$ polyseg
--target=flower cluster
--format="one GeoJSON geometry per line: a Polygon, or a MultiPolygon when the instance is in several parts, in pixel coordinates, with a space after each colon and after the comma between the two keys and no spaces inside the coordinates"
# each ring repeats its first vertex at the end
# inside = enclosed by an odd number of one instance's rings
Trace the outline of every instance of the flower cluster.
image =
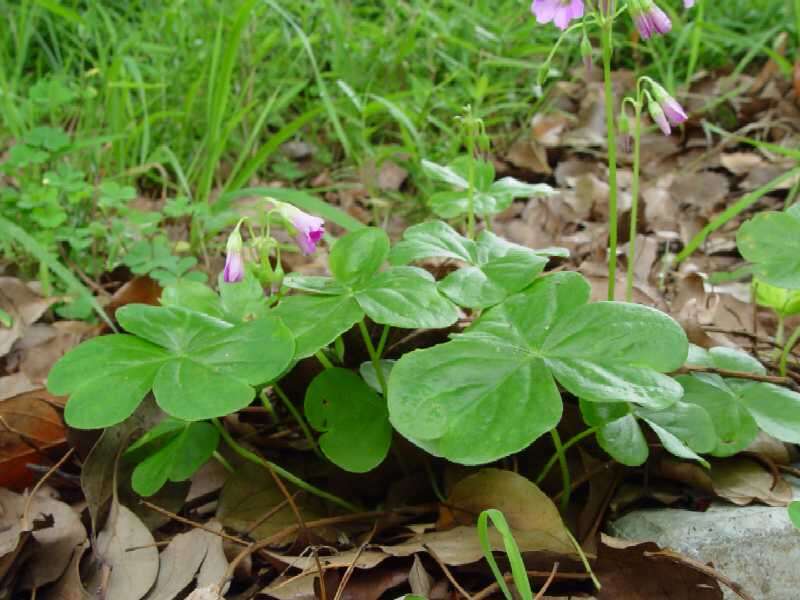
{"type": "MultiPolygon", "coordinates": [[[[320,218],[309,214],[287,203],[270,200],[275,206],[274,212],[281,216],[287,229],[295,236],[295,240],[301,252],[306,255],[313,253],[324,234],[324,220],[320,218]]],[[[230,234],[227,242],[225,266],[223,272],[223,279],[225,283],[235,283],[241,281],[245,274],[245,266],[243,254],[243,242],[240,231],[241,221],[230,234]]],[[[264,264],[272,274],[272,268],[264,264]]]]}
{"type": "Polygon", "coordinates": [[[656,83],[651,81],[650,83],[653,94],[648,103],[648,111],[655,122],[665,135],[670,135],[672,130],[672,126],[676,126],[686,121],[688,117],[682,106],[661,86],[656,83]]]}
{"type": "Polygon", "coordinates": [[[666,13],[651,0],[629,0],[629,9],[632,17],[640,34],[643,39],[648,39],[657,34],[666,34],[671,30],[672,24],[666,13]]]}

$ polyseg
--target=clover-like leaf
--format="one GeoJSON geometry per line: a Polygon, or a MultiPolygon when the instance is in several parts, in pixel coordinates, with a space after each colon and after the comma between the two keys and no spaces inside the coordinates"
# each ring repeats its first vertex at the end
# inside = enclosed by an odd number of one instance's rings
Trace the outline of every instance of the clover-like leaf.
{"type": "Polygon", "coordinates": [[[382,229],[371,227],[351,232],[336,240],[331,249],[329,260],[329,268],[335,279],[343,285],[352,285],[369,280],[379,269],[389,254],[390,244],[388,236],[382,229]]]}
{"type": "Polygon", "coordinates": [[[389,383],[389,410],[392,423],[401,434],[431,453],[468,465],[488,462],[524,448],[560,421],[562,406],[555,380],[580,397],[595,402],[629,401],[653,408],[668,407],[679,400],[683,389],[672,379],[661,373],[682,366],[689,346],[681,327],[664,314],[644,307],[613,302],[588,304],[589,285],[578,273],[559,273],[539,279],[533,285],[491,309],[454,341],[404,355],[393,368],[389,383]]]}
{"type": "Polygon", "coordinates": [[[120,422],[132,413],[151,388],[160,407],[171,416],[188,421],[201,420],[225,415],[242,408],[251,402],[256,392],[252,386],[269,381],[282,373],[294,356],[294,342],[288,328],[275,317],[269,316],[237,325],[196,312],[176,307],[157,307],[133,304],[121,308],[116,315],[123,328],[135,335],[115,335],[98,338],[82,344],[67,354],[55,365],[48,382],[54,393],[71,395],[64,413],[67,423],[78,428],[105,427],[120,422]]]}
{"type": "Polygon", "coordinates": [[[627,466],[640,466],[646,461],[649,455],[649,449],[643,432],[634,414],[628,414],[603,425],[598,431],[596,436],[599,445],[614,459],[627,466]]]}
{"type": "Polygon", "coordinates": [[[355,292],[356,300],[366,314],[377,323],[404,328],[443,328],[453,324],[458,318],[457,308],[439,293],[434,278],[426,271],[412,267],[394,267],[377,275],[355,292]]]}
{"type": "Polygon", "coordinates": [[[446,296],[459,305],[472,308],[485,308],[497,304],[510,294],[520,291],[531,284],[544,268],[547,262],[546,254],[508,242],[486,231],[482,232],[475,241],[463,237],[447,224],[440,221],[434,221],[409,228],[404,234],[404,238],[393,250],[390,256],[391,264],[400,264],[423,258],[438,257],[455,259],[465,262],[466,266],[450,274],[439,283],[439,289],[446,296]]]}
{"type": "Polygon", "coordinates": [[[307,390],[305,400],[305,413],[310,425],[315,429],[323,433],[319,440],[321,450],[330,460],[345,470],[360,473],[366,472],[376,467],[384,460],[390,447],[392,434],[385,403],[357,374],[345,369],[331,368],[324,371],[315,378],[307,390]]]}
{"type": "Polygon", "coordinates": [[[208,461],[216,449],[219,441],[219,433],[214,426],[206,422],[188,422],[167,418],[150,430],[127,450],[126,455],[136,457],[138,463],[132,474],[132,487],[141,496],[152,496],[168,481],[178,482],[187,480],[208,461]]]}
{"type": "Polygon", "coordinates": [[[753,282],[756,302],[760,305],[773,309],[775,312],[784,317],[800,314],[800,290],[791,290],[784,288],[771,285],[756,278],[753,282]]]}
{"type": "Polygon", "coordinates": [[[293,334],[296,343],[295,359],[302,359],[313,355],[319,350],[330,344],[364,317],[364,313],[356,300],[351,295],[301,296],[284,297],[271,314],[280,318],[293,334]]]}
{"type": "Polygon", "coordinates": [[[800,211],[790,210],[782,212],[763,212],[741,225],[737,233],[737,245],[740,252],[745,259],[753,263],[756,276],[762,281],[774,286],[791,289],[800,289],[800,211]]]}

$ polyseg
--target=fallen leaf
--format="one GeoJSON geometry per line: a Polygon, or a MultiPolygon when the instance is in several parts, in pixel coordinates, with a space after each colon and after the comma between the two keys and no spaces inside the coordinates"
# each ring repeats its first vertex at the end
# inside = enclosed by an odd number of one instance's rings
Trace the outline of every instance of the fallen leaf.
{"type": "Polygon", "coordinates": [[[158,575],[154,587],[146,597],[147,600],[172,600],[192,582],[206,557],[208,548],[207,543],[208,533],[200,529],[194,529],[186,533],[176,535],[161,554],[159,560],[158,575]]]}
{"type": "Polygon", "coordinates": [[[408,579],[412,594],[420,596],[424,598],[429,598],[434,581],[430,575],[425,569],[418,555],[415,555],[413,564],[409,573],[408,579]]]}
{"type": "Polygon", "coordinates": [[[722,600],[723,596],[718,583],[715,579],[682,564],[653,557],[648,557],[646,553],[661,550],[655,543],[628,543],[602,534],[597,564],[594,569],[602,587],[596,595],[599,600],[722,600]]]}
{"type": "Polygon", "coordinates": [[[0,327],[0,357],[6,355],[11,349],[13,345],[25,332],[27,328],[36,322],[57,299],[53,298],[44,298],[20,280],[10,277],[0,277],[0,309],[9,315],[12,321],[11,327],[0,327]]]}
{"type": "Polygon", "coordinates": [[[94,550],[97,559],[87,585],[89,589],[105,591],[105,598],[117,600],[138,600],[144,597],[155,583],[159,570],[159,554],[152,535],[133,512],[114,499],[105,528],[98,534],[94,550]]]}
{"type": "Polygon", "coordinates": [[[43,452],[64,442],[65,430],[59,411],[54,407],[61,402],[45,390],[40,389],[0,401],[0,486],[16,489],[21,489],[31,484],[34,475],[26,466],[44,460],[43,452]]]}
{"type": "MultiPolygon", "coordinates": [[[[249,535],[256,539],[263,539],[298,523],[292,508],[287,502],[284,495],[277,487],[268,473],[263,468],[250,464],[237,467],[234,474],[227,481],[220,495],[217,517],[224,526],[249,535]],[[273,509],[282,504],[282,507],[273,513],[273,509]]],[[[305,493],[294,501],[306,522],[324,517],[322,505],[305,493]]],[[[336,532],[330,528],[314,528],[313,533],[329,541],[336,541],[336,532]]],[[[290,494],[297,490],[287,485],[290,494]]]]}
{"type": "Polygon", "coordinates": [[[484,469],[463,479],[454,486],[443,510],[452,510],[457,523],[473,525],[483,510],[493,508],[500,510],[504,515],[522,551],[548,551],[559,554],[574,554],[574,548],[557,508],[553,503],[535,484],[524,477],[511,471],[496,469],[484,469]]]}
{"type": "Polygon", "coordinates": [[[161,286],[147,275],[135,277],[126,283],[115,292],[105,309],[108,315],[113,319],[117,310],[122,307],[128,304],[141,304],[158,305],[162,290],[161,286]]]}
{"type": "Polygon", "coordinates": [[[186,600],[224,600],[222,595],[220,595],[218,586],[211,585],[213,586],[206,586],[195,590],[187,596],[186,600]]]}
{"type": "MultiPolygon", "coordinates": [[[[229,564],[224,551],[223,538],[210,532],[203,532],[207,549],[206,555],[200,568],[197,578],[197,584],[198,588],[216,588],[217,584],[222,580],[227,571],[229,564]]],[[[206,522],[206,526],[215,531],[222,532],[223,528],[221,524],[215,520],[206,522]]],[[[226,583],[222,591],[225,594],[230,583],[226,583]]]]}
{"type": "Polygon", "coordinates": [[[69,350],[79,343],[96,328],[92,325],[78,321],[60,321],[51,325],[42,323],[31,326],[15,347],[21,354],[19,370],[27,376],[29,380],[37,384],[43,384],[53,364],[69,350]]]}
{"type": "Polygon", "coordinates": [[[712,463],[711,474],[714,492],[719,496],[737,505],[746,505],[756,500],[771,506],[788,506],[792,499],[793,495],[791,486],[780,476],[776,482],[771,473],[754,459],[738,456],[722,461],[716,461],[712,463]]]}
{"type": "Polygon", "coordinates": [[[53,585],[46,588],[42,595],[42,600],[94,600],[90,594],[86,591],[81,580],[80,571],[81,560],[89,545],[88,541],[82,544],[74,550],[69,564],[59,580],[53,585]]]}
{"type": "Polygon", "coordinates": [[[329,556],[318,556],[315,560],[314,556],[291,556],[268,552],[269,556],[283,563],[288,567],[295,568],[303,572],[317,570],[317,560],[323,569],[332,568],[348,568],[352,563],[356,569],[372,569],[390,556],[382,551],[353,549],[329,556]]]}

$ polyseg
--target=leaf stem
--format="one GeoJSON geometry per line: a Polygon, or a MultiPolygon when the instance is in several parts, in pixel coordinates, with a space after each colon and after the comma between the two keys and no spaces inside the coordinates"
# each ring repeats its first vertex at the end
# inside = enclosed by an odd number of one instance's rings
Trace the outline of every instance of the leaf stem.
{"type": "Polygon", "coordinates": [[[317,443],[306,421],[292,402],[278,384],[274,383],[272,387],[276,394],[302,430],[304,436],[317,456],[324,459],[320,451],[317,443]]]}
{"type": "Polygon", "coordinates": [[[550,432],[556,451],[556,455],[561,469],[563,492],[560,501],[560,509],[562,513],[565,513],[568,507],[571,491],[571,479],[564,449],[557,428],[553,428],[550,432]]]}
{"type": "Polygon", "coordinates": [[[800,325],[794,331],[785,345],[781,354],[779,364],[779,372],[782,377],[786,377],[787,369],[787,362],[789,355],[794,347],[800,340],[800,325]]]}
{"type": "Polygon", "coordinates": [[[373,344],[365,323],[362,319],[358,324],[363,339],[375,370],[378,381],[383,393],[384,398],[388,398],[388,388],[380,360],[380,356],[377,352],[373,344]]]}
{"type": "Polygon", "coordinates": [[[333,364],[321,350],[320,350],[315,353],[315,356],[323,366],[326,370],[327,369],[333,368],[333,364]]]}
{"type": "Polygon", "coordinates": [[[244,459],[263,467],[268,470],[271,469],[281,477],[293,485],[303,490],[316,496],[329,501],[351,512],[357,512],[360,510],[355,505],[335,495],[320,489],[304,481],[298,477],[274,463],[265,459],[236,442],[230,434],[221,423],[218,418],[213,418],[212,422],[230,448],[237,454],[244,459]]]}
{"type": "Polygon", "coordinates": [[[636,257],[636,243],[638,219],[638,209],[640,174],[641,152],[641,108],[642,102],[640,97],[635,104],[635,115],[633,141],[634,145],[633,152],[633,170],[631,192],[630,229],[627,264],[625,300],[631,303],[633,295],[633,289],[634,269],[636,257]]]}
{"type": "MultiPolygon", "coordinates": [[[[563,446],[562,451],[565,452],[570,448],[584,439],[595,433],[599,427],[592,427],[570,438],[563,446]]],[[[559,458],[559,454],[555,453],[548,461],[535,481],[536,485],[540,485],[541,483],[559,458]]]]}
{"type": "Polygon", "coordinates": [[[600,590],[602,586],[595,575],[587,558],[582,548],[565,524],[564,528],[569,538],[576,550],[585,568],[597,590],[600,590]]]}
{"type": "Polygon", "coordinates": [[[602,55],[604,82],[604,94],[607,134],[608,171],[609,187],[609,217],[608,292],[608,299],[613,300],[615,296],[615,283],[617,263],[617,199],[618,193],[617,170],[617,139],[615,121],[613,88],[611,74],[611,64],[613,53],[613,18],[610,16],[603,21],[602,28],[602,55]]]}

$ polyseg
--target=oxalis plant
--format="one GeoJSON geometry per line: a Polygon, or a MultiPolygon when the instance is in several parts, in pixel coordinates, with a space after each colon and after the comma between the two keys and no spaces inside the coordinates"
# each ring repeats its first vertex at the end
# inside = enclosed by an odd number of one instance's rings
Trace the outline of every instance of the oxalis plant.
{"type": "MultiPolygon", "coordinates": [[[[666,314],[647,306],[615,301],[590,302],[590,283],[579,273],[547,270],[550,260],[568,255],[560,248],[534,249],[511,243],[490,231],[491,217],[518,197],[539,198],[551,192],[548,186],[527,184],[508,177],[495,182],[482,123],[468,109],[461,119],[466,154],[446,165],[426,162],[425,169],[444,189],[427,199],[434,213],[451,221],[433,220],[409,227],[394,246],[382,228],[361,227],[333,240],[325,234],[323,220],[268,197],[257,217],[242,218],[228,238],[226,264],[215,289],[198,281],[178,280],[164,288],[160,306],[127,305],[115,313],[123,332],[81,343],[55,365],[47,382],[52,393],[69,396],[64,415],[69,426],[86,429],[111,427],[130,417],[150,393],[165,417],[128,449],[135,491],[150,496],[167,482],[185,480],[216,454],[222,440],[241,458],[260,464],[295,485],[347,509],[356,509],[350,502],[318,488],[236,442],[221,419],[258,400],[271,412],[279,401],[297,422],[311,449],[347,472],[364,473],[380,465],[389,453],[394,431],[431,455],[466,465],[488,464],[521,450],[548,433],[556,449],[538,479],[560,462],[566,505],[571,487],[565,457],[567,448],[592,435],[610,455],[626,465],[641,465],[649,454],[648,429],[670,453],[707,465],[704,455],[725,456],[745,447],[761,429],[782,440],[800,443],[800,394],[763,379],[764,367],[744,352],[720,348],[705,350],[691,346],[682,328],[666,314]],[[282,272],[282,252],[314,253],[320,244],[328,244],[328,277],[282,272]],[[307,386],[301,411],[284,392],[283,381],[300,361],[318,361],[324,369],[307,386]],[[397,330],[441,330],[447,340],[403,353],[388,341],[397,330]],[[587,429],[563,443],[557,431],[565,401],[578,402],[587,429]],[[346,368],[353,333],[359,337],[370,358],[357,369],[346,368]],[[422,267],[432,260],[449,266],[438,278],[422,267]]],[[[644,105],[656,120],[672,100],[655,81],[642,79],[634,97],[625,104],[639,124],[644,105]]],[[[535,0],[533,8],[537,18],[566,27],[580,2],[535,0]]],[[[621,12],[613,1],[589,10],[579,26],[600,25],[605,43],[610,43],[610,27],[621,12]]],[[[640,0],[626,4],[645,35],[666,29],[651,3],[640,0]]],[[[612,106],[608,155],[613,165],[616,144],[615,111],[612,106]]],[[[774,269],[761,265],[760,278],[775,286],[774,269]]],[[[608,71],[611,48],[604,45],[604,63],[608,71]]],[[[770,261],[744,252],[757,265],[770,261]]]]}

